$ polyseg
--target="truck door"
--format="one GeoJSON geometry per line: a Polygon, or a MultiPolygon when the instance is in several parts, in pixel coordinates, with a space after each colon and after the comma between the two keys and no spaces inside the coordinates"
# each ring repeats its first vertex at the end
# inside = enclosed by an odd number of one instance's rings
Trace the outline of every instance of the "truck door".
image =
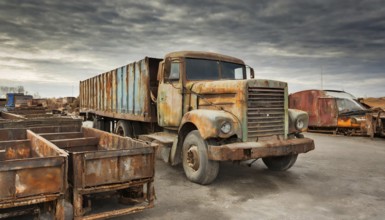
{"type": "Polygon", "coordinates": [[[325,127],[336,127],[337,125],[337,118],[338,116],[337,111],[336,102],[334,98],[319,98],[318,101],[318,126],[325,127]]]}
{"type": "Polygon", "coordinates": [[[166,62],[165,66],[169,65],[169,67],[165,68],[165,73],[164,73],[158,88],[158,96],[157,100],[158,114],[158,122],[160,126],[165,127],[179,127],[183,115],[182,108],[182,101],[183,91],[182,80],[180,76],[181,64],[179,61],[175,60],[167,64],[166,62]]]}

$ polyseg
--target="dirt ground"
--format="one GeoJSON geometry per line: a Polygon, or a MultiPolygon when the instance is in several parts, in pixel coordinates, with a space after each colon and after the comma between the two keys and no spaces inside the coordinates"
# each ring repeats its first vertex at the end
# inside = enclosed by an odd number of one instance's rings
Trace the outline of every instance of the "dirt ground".
{"type": "Polygon", "coordinates": [[[155,186],[157,198],[154,208],[138,213],[116,218],[116,220],[131,219],[201,219],[223,219],[343,219],[385,219],[385,139],[373,139],[362,137],[349,137],[310,133],[305,136],[315,139],[316,150],[299,156],[296,164],[288,172],[274,172],[267,170],[262,161],[258,160],[249,167],[245,164],[237,165],[230,163],[222,163],[219,175],[215,182],[208,186],[201,186],[190,182],[185,178],[182,166],[170,167],[161,161],[157,161],[155,186]]]}

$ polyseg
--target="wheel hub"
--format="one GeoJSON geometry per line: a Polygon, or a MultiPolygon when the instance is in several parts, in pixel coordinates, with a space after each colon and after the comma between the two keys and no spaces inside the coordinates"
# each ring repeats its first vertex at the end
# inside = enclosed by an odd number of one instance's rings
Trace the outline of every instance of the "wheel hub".
{"type": "Polygon", "coordinates": [[[197,171],[199,168],[199,160],[198,151],[198,147],[193,145],[194,146],[191,146],[187,152],[187,160],[188,166],[192,168],[193,170],[197,171]]]}

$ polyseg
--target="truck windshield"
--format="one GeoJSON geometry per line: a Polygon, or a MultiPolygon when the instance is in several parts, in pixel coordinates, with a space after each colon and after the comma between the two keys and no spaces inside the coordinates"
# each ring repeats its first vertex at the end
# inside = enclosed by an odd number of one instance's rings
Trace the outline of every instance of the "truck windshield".
{"type": "Polygon", "coordinates": [[[246,75],[245,66],[241,64],[213,60],[201,59],[186,58],[186,74],[188,80],[213,80],[228,79],[233,80],[242,79],[246,79],[246,75]]]}
{"type": "Polygon", "coordinates": [[[337,100],[336,98],[339,113],[344,113],[348,112],[355,111],[365,110],[360,104],[355,101],[356,100],[342,98],[338,98],[337,100]]]}

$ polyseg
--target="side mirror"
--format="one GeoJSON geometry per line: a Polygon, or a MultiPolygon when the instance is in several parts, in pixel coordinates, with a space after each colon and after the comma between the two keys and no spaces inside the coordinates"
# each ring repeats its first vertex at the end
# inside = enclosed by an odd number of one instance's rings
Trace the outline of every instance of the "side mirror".
{"type": "Polygon", "coordinates": [[[255,78],[254,69],[252,68],[250,68],[250,78],[253,79],[255,78]]]}
{"type": "Polygon", "coordinates": [[[158,82],[162,80],[163,79],[164,69],[164,61],[160,62],[159,64],[157,78],[158,82]]]}
{"type": "Polygon", "coordinates": [[[250,77],[248,78],[253,79],[255,78],[253,67],[252,69],[250,66],[246,65],[246,78],[250,77]]]}

